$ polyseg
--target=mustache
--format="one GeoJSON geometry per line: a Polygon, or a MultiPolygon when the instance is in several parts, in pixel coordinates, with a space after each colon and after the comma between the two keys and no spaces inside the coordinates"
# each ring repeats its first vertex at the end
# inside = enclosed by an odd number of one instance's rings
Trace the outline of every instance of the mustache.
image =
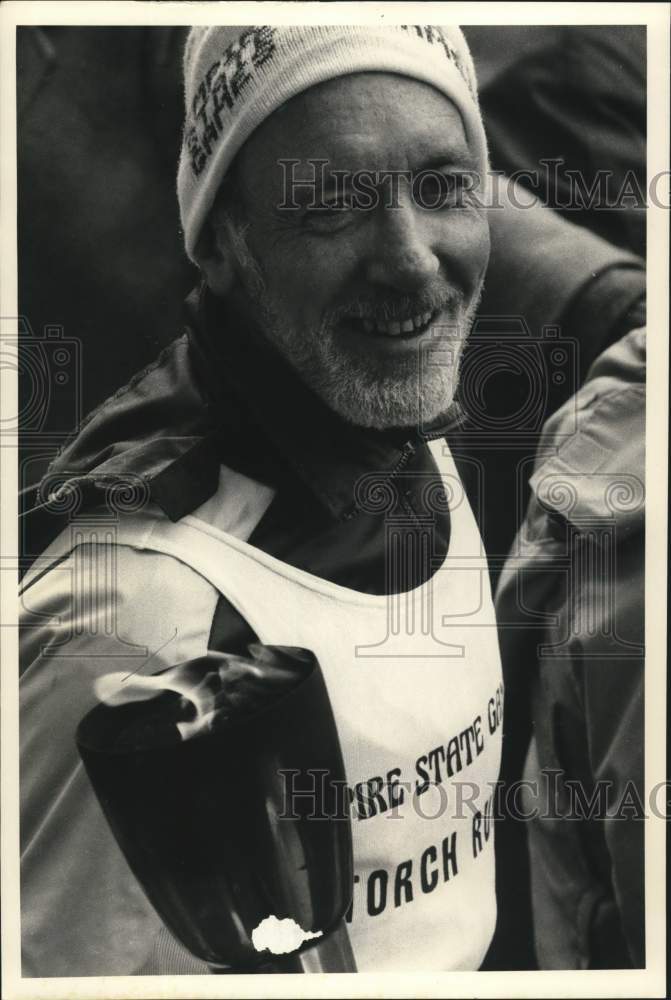
{"type": "Polygon", "coordinates": [[[354,319],[387,322],[396,321],[403,322],[419,315],[429,312],[434,313],[463,306],[464,298],[459,291],[451,289],[443,289],[434,291],[426,291],[413,295],[395,296],[382,298],[359,298],[330,310],[326,317],[326,322],[334,324],[344,319],[354,319]]]}

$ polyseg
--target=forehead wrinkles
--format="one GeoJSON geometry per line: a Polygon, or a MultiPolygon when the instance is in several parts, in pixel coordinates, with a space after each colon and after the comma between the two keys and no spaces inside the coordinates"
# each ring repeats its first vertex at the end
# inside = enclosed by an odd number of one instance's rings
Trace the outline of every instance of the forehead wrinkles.
{"type": "Polygon", "coordinates": [[[468,159],[469,151],[462,119],[453,103],[433,87],[416,80],[392,74],[374,73],[359,73],[327,81],[298,95],[277,110],[254,132],[240,153],[246,168],[267,171],[278,159],[295,159],[310,171],[308,160],[326,159],[334,169],[382,169],[415,165],[423,158],[435,158],[438,154],[451,158],[468,159]]]}

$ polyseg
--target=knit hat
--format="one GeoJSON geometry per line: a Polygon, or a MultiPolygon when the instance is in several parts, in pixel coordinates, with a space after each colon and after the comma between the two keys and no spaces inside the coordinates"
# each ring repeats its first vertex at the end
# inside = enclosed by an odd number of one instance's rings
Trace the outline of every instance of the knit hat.
{"type": "Polygon", "coordinates": [[[184,77],[186,114],[178,174],[178,197],[187,253],[193,259],[200,233],[228,167],[247,138],[273,111],[295,95],[323,81],[366,70],[400,74],[428,83],[444,93],[455,105],[461,114],[470,148],[476,154],[480,175],[484,180],[488,167],[486,141],[479,107],[474,66],[464,35],[457,26],[420,26],[398,25],[376,26],[195,26],[188,35],[184,56],[184,77]]]}

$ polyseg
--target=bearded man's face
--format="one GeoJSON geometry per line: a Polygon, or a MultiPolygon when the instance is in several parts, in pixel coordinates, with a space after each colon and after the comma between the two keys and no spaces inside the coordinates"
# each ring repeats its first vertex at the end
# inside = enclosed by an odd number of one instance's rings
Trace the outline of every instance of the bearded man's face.
{"type": "Polygon", "coordinates": [[[245,222],[242,232],[220,227],[216,231],[220,251],[236,261],[237,274],[233,296],[238,307],[330,407],[352,423],[379,429],[432,423],[450,408],[457,387],[459,358],[478,303],[489,254],[489,232],[473,159],[458,110],[442,93],[418,81],[387,73],[358,73],[322,83],[300,94],[272,114],[247,140],[236,160],[239,208],[245,222]]]}

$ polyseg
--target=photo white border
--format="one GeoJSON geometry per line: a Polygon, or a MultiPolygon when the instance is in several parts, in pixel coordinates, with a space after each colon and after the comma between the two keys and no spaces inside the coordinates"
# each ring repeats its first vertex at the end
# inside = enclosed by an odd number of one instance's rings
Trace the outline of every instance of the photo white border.
{"type": "MultiPolygon", "coordinates": [[[[53,998],[210,998],[297,997],[664,997],[666,988],[666,823],[653,819],[646,826],[646,970],[603,971],[464,972],[395,974],[235,976],[154,976],[26,979],[20,977],[18,763],[18,650],[16,622],[18,607],[17,450],[4,439],[0,448],[0,500],[2,512],[2,546],[0,552],[0,604],[2,675],[1,721],[2,725],[2,965],[5,1000],[53,998]]],[[[648,178],[669,169],[669,22],[671,7],[668,3],[275,3],[29,2],[6,0],[0,8],[0,226],[2,249],[0,280],[0,317],[17,317],[16,202],[16,88],[15,29],[17,25],[158,25],[292,23],[453,23],[467,25],[644,24],[648,26],[648,178]]],[[[647,390],[646,615],[645,739],[646,791],[666,780],[666,599],[667,589],[668,335],[669,211],[652,205],[647,212],[649,358],[647,390]]],[[[5,421],[18,412],[17,379],[10,369],[0,370],[1,416],[5,421]]]]}

